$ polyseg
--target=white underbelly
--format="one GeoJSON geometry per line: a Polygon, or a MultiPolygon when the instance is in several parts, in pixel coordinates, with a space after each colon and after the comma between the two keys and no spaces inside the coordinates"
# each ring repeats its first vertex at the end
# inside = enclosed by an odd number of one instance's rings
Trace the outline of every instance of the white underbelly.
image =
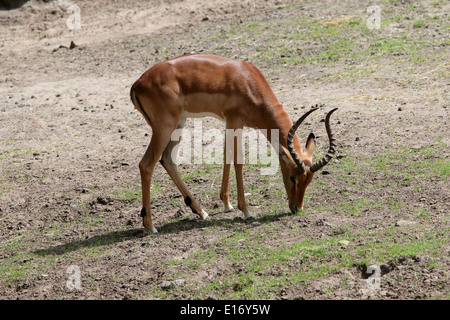
{"type": "Polygon", "coordinates": [[[181,116],[182,121],[183,119],[185,120],[188,118],[198,118],[207,117],[211,117],[224,121],[224,118],[223,118],[216,114],[211,112],[207,112],[193,113],[185,111],[184,111],[181,116]]]}

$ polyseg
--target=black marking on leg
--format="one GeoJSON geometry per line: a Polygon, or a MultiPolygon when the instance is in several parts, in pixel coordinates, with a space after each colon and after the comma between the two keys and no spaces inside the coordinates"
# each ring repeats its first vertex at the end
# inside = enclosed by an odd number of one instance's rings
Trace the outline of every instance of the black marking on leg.
{"type": "Polygon", "coordinates": [[[140,216],[143,217],[147,216],[146,215],[146,209],[144,206],[141,210],[140,216]]]}
{"type": "Polygon", "coordinates": [[[198,214],[198,211],[191,207],[191,209],[193,213],[198,214]]]}
{"type": "Polygon", "coordinates": [[[192,200],[189,196],[185,196],[187,197],[184,200],[186,205],[190,207],[193,213],[199,214],[198,213],[198,211],[192,207],[192,200]]]}

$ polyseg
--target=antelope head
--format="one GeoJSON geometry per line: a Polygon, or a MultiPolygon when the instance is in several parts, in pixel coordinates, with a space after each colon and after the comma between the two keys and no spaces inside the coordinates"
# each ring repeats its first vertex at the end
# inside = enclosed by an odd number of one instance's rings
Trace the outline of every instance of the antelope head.
{"type": "Polygon", "coordinates": [[[305,148],[305,152],[302,152],[301,147],[297,152],[294,146],[294,138],[295,132],[308,115],[314,111],[318,110],[318,105],[310,110],[297,120],[289,131],[287,138],[287,149],[281,148],[280,156],[283,161],[280,161],[283,176],[283,180],[288,197],[290,210],[294,213],[303,209],[304,198],[305,190],[312,180],[315,173],[329,163],[335,153],[336,143],[330,127],[330,116],[337,108],[330,111],[326,116],[325,125],[329,141],[329,148],[327,154],[320,161],[313,163],[312,157],[316,146],[314,133],[312,133],[308,136],[305,148]]]}

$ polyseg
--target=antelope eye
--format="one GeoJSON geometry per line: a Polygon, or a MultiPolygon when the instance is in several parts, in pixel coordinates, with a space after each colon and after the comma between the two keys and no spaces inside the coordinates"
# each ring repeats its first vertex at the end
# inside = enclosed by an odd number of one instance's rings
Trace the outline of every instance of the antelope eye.
{"type": "Polygon", "coordinates": [[[295,186],[296,182],[296,181],[294,176],[290,176],[290,179],[295,186]]]}

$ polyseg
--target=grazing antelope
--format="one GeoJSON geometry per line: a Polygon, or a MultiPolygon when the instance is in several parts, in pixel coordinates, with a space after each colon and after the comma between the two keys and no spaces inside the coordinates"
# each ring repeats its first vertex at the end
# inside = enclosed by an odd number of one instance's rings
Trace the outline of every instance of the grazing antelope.
{"type": "MultiPolygon", "coordinates": [[[[171,158],[172,150],[180,142],[171,140],[172,131],[183,127],[187,118],[195,116],[213,116],[225,121],[227,129],[241,130],[244,126],[267,130],[268,142],[279,141],[279,157],[283,180],[288,198],[290,211],[295,212],[302,209],[305,190],[313,178],[314,173],[327,164],[333,157],[336,145],[330,126],[330,116],[337,108],[330,111],[326,116],[325,123],[329,141],[329,151],[320,162],[313,163],[312,156],[316,146],[315,137],[311,132],[306,142],[305,152],[303,151],[296,130],[307,116],[319,107],[312,108],[293,124],[288,114],[277,99],[264,76],[252,63],[206,54],[190,54],[168,60],[157,64],[145,72],[133,85],[130,92],[132,102],[152,128],[152,136],[150,144],[139,164],[141,177],[143,206],[141,212],[144,226],[154,233],[158,232],[153,226],[150,209],[150,190],[151,180],[155,165],[159,160],[182,194],[186,205],[195,213],[204,219],[208,216],[191,194],[180,177],[177,167],[171,158]],[[278,129],[278,137],[271,136],[272,129],[278,129]]],[[[235,143],[234,164],[237,182],[238,200],[238,207],[244,214],[245,219],[252,217],[245,202],[242,166],[236,158],[237,154],[235,143]]],[[[225,161],[220,196],[226,211],[234,210],[229,201],[229,178],[231,164],[225,161]]]]}

